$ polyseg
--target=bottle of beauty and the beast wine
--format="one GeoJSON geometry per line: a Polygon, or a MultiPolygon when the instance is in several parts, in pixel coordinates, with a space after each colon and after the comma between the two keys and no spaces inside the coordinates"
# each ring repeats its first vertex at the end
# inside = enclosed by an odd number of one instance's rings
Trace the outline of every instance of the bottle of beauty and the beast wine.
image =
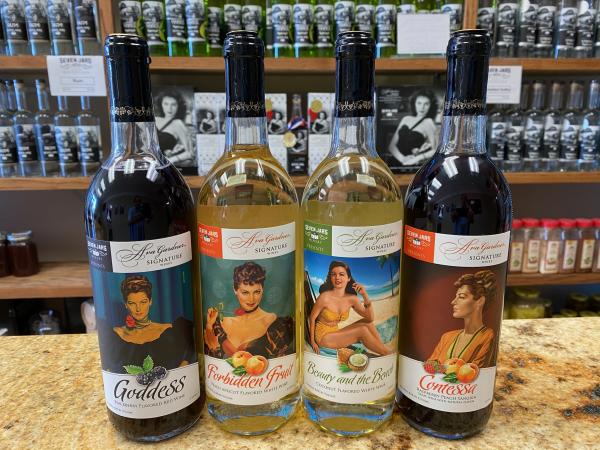
{"type": "Polygon", "coordinates": [[[511,195],[505,179],[486,154],[486,89],[491,42],[488,33],[482,30],[463,30],[453,34],[447,48],[447,89],[440,144],[436,153],[416,174],[406,194],[401,289],[400,348],[397,402],[402,415],[410,425],[428,434],[449,439],[458,439],[475,434],[484,428],[491,415],[499,334],[502,315],[512,215],[511,195]]]}
{"type": "Polygon", "coordinates": [[[96,312],[105,396],[109,417],[116,429],[129,438],[140,441],[159,441],[183,432],[197,422],[204,401],[194,329],[195,272],[192,262],[195,222],[192,195],[182,176],[160,152],[153,111],[149,69],[150,58],[147,42],[136,35],[114,34],[106,37],[105,52],[110,92],[112,151],[94,177],[88,190],[85,209],[86,234],[96,312]]]}

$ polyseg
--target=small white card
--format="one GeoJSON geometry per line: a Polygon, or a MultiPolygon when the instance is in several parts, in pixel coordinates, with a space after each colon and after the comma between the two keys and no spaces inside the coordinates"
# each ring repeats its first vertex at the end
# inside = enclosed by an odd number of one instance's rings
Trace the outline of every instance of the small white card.
{"type": "Polygon", "coordinates": [[[397,14],[397,53],[401,55],[404,54],[444,54],[447,46],[450,35],[450,14],[397,14]]]}
{"type": "Polygon", "coordinates": [[[97,97],[106,96],[106,86],[103,56],[88,56],[66,55],[64,56],[47,56],[47,66],[51,95],[56,96],[82,96],[97,97]]]}
{"type": "Polygon", "coordinates": [[[489,66],[489,72],[487,94],[487,104],[519,104],[520,100],[522,80],[522,66],[489,66]]]}

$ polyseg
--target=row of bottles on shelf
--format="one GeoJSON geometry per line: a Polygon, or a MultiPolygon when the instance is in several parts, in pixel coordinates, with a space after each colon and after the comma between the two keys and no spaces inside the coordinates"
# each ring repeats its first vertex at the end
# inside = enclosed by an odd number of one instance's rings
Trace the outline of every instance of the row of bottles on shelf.
{"type": "Polygon", "coordinates": [[[587,99],[587,105],[584,110],[584,83],[579,81],[571,81],[565,108],[563,110],[565,86],[563,82],[552,82],[550,86],[550,99],[546,108],[546,98],[547,84],[542,81],[535,81],[531,84],[522,84],[520,105],[497,105],[489,112],[487,137],[489,154],[494,162],[505,171],[593,171],[598,169],[600,118],[600,81],[592,80],[589,84],[587,99]],[[528,102],[531,90],[531,103],[528,102]]]}
{"type": "Polygon", "coordinates": [[[44,80],[39,79],[35,81],[37,97],[37,109],[35,113],[29,109],[26,96],[26,88],[22,80],[6,80],[0,84],[0,177],[27,176],[66,176],[89,175],[97,170],[102,158],[100,120],[91,110],[89,97],[80,97],[81,109],[77,116],[71,113],[68,106],[68,97],[58,96],[58,111],[54,114],[50,107],[50,100],[44,80]]]}
{"type": "Polygon", "coordinates": [[[600,56],[600,36],[597,31],[598,17],[598,0],[522,0],[518,2],[514,0],[479,0],[477,27],[488,30],[494,36],[494,55],[500,57],[526,57],[587,58],[600,56]]]}
{"type": "Polygon", "coordinates": [[[99,10],[96,0],[3,0],[0,4],[0,55],[70,55],[74,54],[85,55],[95,55],[100,54],[100,41],[99,10]]]}

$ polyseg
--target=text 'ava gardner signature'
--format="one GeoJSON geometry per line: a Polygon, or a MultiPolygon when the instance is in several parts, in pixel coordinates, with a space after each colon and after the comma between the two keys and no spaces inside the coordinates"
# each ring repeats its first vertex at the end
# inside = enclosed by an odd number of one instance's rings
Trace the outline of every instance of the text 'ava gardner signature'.
{"type": "Polygon", "coordinates": [[[270,252],[286,248],[291,237],[290,233],[284,231],[278,232],[274,232],[258,230],[243,231],[238,235],[231,236],[225,240],[225,244],[232,252],[238,255],[246,255],[249,251],[260,252],[270,252]]]}

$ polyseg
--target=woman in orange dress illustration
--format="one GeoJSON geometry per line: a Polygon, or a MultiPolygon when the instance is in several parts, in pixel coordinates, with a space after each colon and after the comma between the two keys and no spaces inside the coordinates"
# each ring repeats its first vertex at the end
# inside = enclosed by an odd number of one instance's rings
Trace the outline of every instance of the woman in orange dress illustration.
{"type": "Polygon", "coordinates": [[[483,270],[475,273],[462,275],[454,284],[457,289],[454,299],[451,301],[453,318],[464,319],[464,328],[446,332],[441,337],[429,359],[438,361],[442,363],[450,359],[460,359],[466,363],[474,363],[480,368],[489,366],[493,356],[495,336],[494,330],[483,323],[483,310],[496,299],[497,283],[496,275],[491,270],[483,270]]]}
{"type": "Polygon", "coordinates": [[[352,277],[350,267],[343,262],[333,261],[329,267],[327,279],[319,289],[319,294],[310,314],[309,319],[310,344],[315,353],[319,354],[319,347],[324,347],[338,349],[360,342],[370,351],[382,355],[387,355],[393,352],[385,346],[373,322],[375,316],[370,299],[364,286],[356,282],[352,277]],[[339,323],[348,319],[351,308],[364,318],[340,329],[339,323]],[[357,293],[363,298],[363,303],[358,299],[357,293]]]}

